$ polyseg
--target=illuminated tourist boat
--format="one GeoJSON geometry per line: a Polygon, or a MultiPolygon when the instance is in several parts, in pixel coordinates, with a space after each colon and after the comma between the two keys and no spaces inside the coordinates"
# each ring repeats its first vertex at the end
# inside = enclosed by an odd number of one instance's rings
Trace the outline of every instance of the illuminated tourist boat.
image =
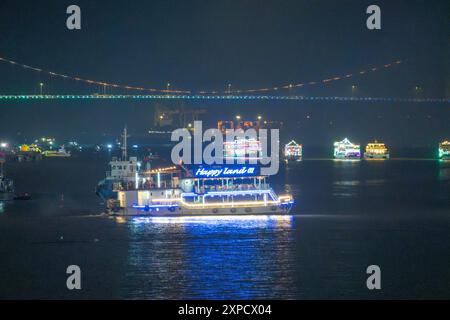
{"type": "Polygon", "coordinates": [[[450,160],[450,141],[446,141],[448,140],[441,142],[439,145],[439,159],[446,160],[450,160]]]}
{"type": "Polygon", "coordinates": [[[198,166],[188,169],[177,166],[143,171],[138,180],[137,185],[127,189],[121,188],[117,190],[117,199],[109,201],[107,205],[109,213],[115,215],[136,216],[186,216],[219,215],[259,215],[288,214],[293,204],[292,196],[278,196],[267,182],[267,176],[260,175],[258,166],[251,165],[231,166],[221,165],[223,166],[198,166]]]}
{"type": "Polygon", "coordinates": [[[360,145],[354,144],[350,142],[346,137],[344,140],[337,142],[334,143],[334,158],[336,159],[340,159],[355,160],[360,159],[361,154],[360,149],[360,145]]]}
{"type": "Polygon", "coordinates": [[[389,151],[387,147],[386,147],[384,143],[380,143],[376,141],[375,142],[367,144],[366,148],[365,149],[364,158],[367,159],[389,159],[389,151]]]}
{"type": "Polygon", "coordinates": [[[96,191],[97,195],[104,200],[115,199],[117,198],[117,190],[125,188],[129,188],[136,187],[136,182],[138,179],[140,164],[137,159],[137,157],[127,157],[127,129],[125,128],[123,133],[122,154],[122,158],[113,157],[109,163],[109,169],[106,173],[106,177],[97,184],[96,191]]]}
{"type": "Polygon", "coordinates": [[[301,161],[302,157],[302,145],[297,143],[293,140],[284,146],[284,156],[286,161],[301,161]]]}

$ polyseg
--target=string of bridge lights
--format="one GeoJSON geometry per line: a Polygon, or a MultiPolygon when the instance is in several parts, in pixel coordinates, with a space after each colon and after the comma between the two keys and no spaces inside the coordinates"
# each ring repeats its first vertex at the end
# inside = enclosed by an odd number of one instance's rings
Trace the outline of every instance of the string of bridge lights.
{"type": "MultiPolygon", "coordinates": [[[[215,95],[226,94],[231,95],[264,93],[271,92],[276,92],[282,90],[289,90],[306,86],[311,86],[323,84],[327,84],[333,82],[351,78],[355,76],[359,76],[385,69],[391,68],[404,62],[403,60],[395,60],[395,61],[379,66],[375,66],[361,70],[355,73],[349,73],[328,77],[324,79],[299,83],[293,83],[271,87],[246,89],[240,90],[231,90],[231,84],[228,85],[228,90],[223,90],[207,91],[201,90],[197,93],[201,95],[215,95]]],[[[77,81],[92,85],[98,85],[105,88],[108,87],[128,90],[145,91],[155,93],[178,94],[184,95],[193,93],[189,90],[177,90],[169,89],[170,85],[168,83],[166,89],[149,88],[145,87],[127,85],[123,85],[115,83],[87,79],[75,76],[59,73],[28,65],[0,56],[0,62],[8,63],[15,66],[45,74],[51,76],[77,81]]]]}
{"type": "Polygon", "coordinates": [[[332,82],[351,78],[357,75],[362,75],[384,69],[390,68],[396,65],[403,63],[405,61],[397,60],[390,63],[385,64],[381,66],[376,66],[361,70],[356,73],[351,73],[340,75],[332,76],[321,80],[292,84],[292,83],[284,85],[272,87],[260,88],[249,89],[243,90],[231,90],[231,84],[228,85],[229,90],[221,91],[200,91],[199,94],[218,94],[222,93],[235,94],[247,93],[272,92],[285,89],[292,90],[290,89],[297,88],[307,86],[311,86],[321,84],[326,84],[332,82]]]}
{"type": "Polygon", "coordinates": [[[180,100],[262,100],[260,101],[269,100],[302,101],[345,102],[365,102],[369,103],[386,102],[419,103],[439,103],[450,104],[450,99],[446,98],[409,98],[387,97],[357,97],[335,96],[308,96],[264,95],[178,95],[111,95],[106,95],[0,95],[0,101],[19,100],[72,100],[76,99],[85,100],[119,99],[142,100],[165,100],[169,99],[180,100]]]}
{"type": "Polygon", "coordinates": [[[185,94],[189,94],[191,91],[174,90],[168,89],[161,89],[151,88],[139,87],[128,85],[122,85],[114,83],[93,80],[81,78],[82,77],[68,75],[54,72],[31,66],[24,64],[2,57],[0,57],[0,61],[24,68],[25,69],[33,70],[37,72],[46,74],[52,76],[82,82],[93,85],[99,85],[105,87],[117,88],[129,90],[147,91],[155,93],[185,94]]]}

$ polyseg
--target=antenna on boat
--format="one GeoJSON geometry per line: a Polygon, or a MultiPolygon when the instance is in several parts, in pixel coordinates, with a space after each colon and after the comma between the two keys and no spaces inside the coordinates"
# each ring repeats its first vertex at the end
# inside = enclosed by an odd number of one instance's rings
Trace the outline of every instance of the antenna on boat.
{"type": "Polygon", "coordinates": [[[130,136],[127,133],[127,127],[125,124],[124,130],[122,136],[123,140],[122,147],[122,157],[124,161],[127,160],[127,138],[130,136]]]}

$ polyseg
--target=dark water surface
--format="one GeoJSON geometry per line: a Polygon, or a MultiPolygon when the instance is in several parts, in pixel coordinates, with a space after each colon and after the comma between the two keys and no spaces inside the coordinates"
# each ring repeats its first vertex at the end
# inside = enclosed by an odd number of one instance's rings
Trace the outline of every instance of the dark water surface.
{"type": "Polygon", "coordinates": [[[225,298],[229,299],[394,298],[450,298],[450,163],[428,160],[399,160],[347,163],[324,160],[307,160],[282,169],[273,182],[275,190],[293,192],[297,202],[292,217],[271,217],[186,220],[182,221],[161,219],[146,223],[125,219],[102,216],[102,205],[93,192],[96,182],[104,176],[107,159],[102,156],[78,156],[67,159],[47,159],[34,163],[9,163],[6,167],[8,175],[14,179],[17,191],[29,191],[33,196],[33,201],[12,201],[0,203],[0,298],[137,298],[160,299],[225,298]],[[380,265],[382,273],[382,290],[370,292],[366,287],[366,267],[372,264],[380,265]],[[66,267],[72,264],[80,265],[82,273],[82,291],[66,290],[66,267]]]}

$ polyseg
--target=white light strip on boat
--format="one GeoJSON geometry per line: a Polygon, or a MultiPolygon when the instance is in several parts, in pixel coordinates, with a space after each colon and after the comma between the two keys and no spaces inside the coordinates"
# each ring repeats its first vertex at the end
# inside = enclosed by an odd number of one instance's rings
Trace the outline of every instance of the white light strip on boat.
{"type": "Polygon", "coordinates": [[[291,222],[294,216],[290,215],[244,215],[240,216],[234,215],[213,215],[209,216],[192,216],[170,217],[139,217],[133,218],[133,223],[215,223],[228,222],[253,221],[280,221],[291,222]]]}
{"type": "Polygon", "coordinates": [[[225,203],[221,202],[207,203],[201,203],[195,204],[184,201],[184,199],[180,198],[167,199],[167,198],[156,199],[152,199],[151,202],[179,202],[183,205],[187,207],[193,208],[214,207],[222,208],[233,207],[237,207],[257,205],[263,205],[265,206],[275,204],[275,205],[284,204],[292,204],[292,196],[287,196],[282,196],[278,197],[278,200],[262,201],[253,201],[231,202],[225,203]]]}

